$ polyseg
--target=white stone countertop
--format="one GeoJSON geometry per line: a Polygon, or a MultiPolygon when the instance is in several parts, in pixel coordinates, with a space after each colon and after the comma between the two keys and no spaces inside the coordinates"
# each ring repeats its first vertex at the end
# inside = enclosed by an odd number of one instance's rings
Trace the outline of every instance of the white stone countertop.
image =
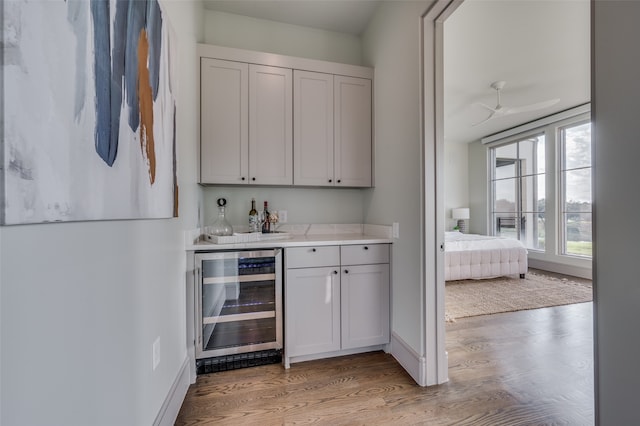
{"type": "Polygon", "coordinates": [[[356,225],[295,225],[287,229],[282,227],[278,230],[289,233],[289,238],[237,243],[217,244],[207,241],[196,231],[193,231],[196,236],[193,240],[186,242],[185,249],[189,251],[204,251],[271,248],[280,248],[310,246],[345,245],[354,244],[371,244],[392,243],[391,226],[383,225],[356,225]],[[302,228],[305,232],[299,232],[302,228]]]}

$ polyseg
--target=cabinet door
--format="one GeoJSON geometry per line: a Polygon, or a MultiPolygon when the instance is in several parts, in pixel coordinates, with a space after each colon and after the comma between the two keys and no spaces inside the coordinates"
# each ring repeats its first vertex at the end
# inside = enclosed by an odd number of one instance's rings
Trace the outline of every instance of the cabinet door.
{"type": "Polygon", "coordinates": [[[334,186],[334,146],[333,142],[334,124],[334,102],[333,75],[320,73],[294,70],[294,184],[309,186],[334,186]]]}
{"type": "Polygon", "coordinates": [[[334,136],[335,154],[335,181],[337,186],[362,187],[372,187],[372,133],[371,80],[341,76],[335,76],[334,84],[335,96],[334,136]]]}
{"type": "Polygon", "coordinates": [[[288,269],[285,284],[285,356],[290,357],[336,351],[340,349],[340,290],[339,267],[288,269]]]}
{"type": "Polygon", "coordinates": [[[291,185],[293,181],[293,163],[292,94],[293,86],[291,69],[256,65],[251,64],[249,68],[249,183],[254,184],[277,185],[291,185]]]}
{"type": "Polygon", "coordinates": [[[200,183],[225,183],[229,184],[248,183],[248,65],[243,63],[201,58],[201,110],[200,183]]]}
{"type": "Polygon", "coordinates": [[[342,349],[348,349],[389,343],[389,304],[390,300],[389,293],[389,264],[376,264],[374,265],[342,266],[341,277],[342,349]]]}

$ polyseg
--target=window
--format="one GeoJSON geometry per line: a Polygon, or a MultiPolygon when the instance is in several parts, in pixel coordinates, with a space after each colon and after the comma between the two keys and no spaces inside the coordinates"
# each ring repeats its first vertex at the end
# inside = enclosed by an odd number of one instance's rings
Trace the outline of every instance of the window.
{"type": "Polygon", "coordinates": [[[541,134],[525,138],[517,141],[492,148],[492,162],[494,166],[491,180],[492,208],[491,215],[494,235],[505,236],[519,239],[529,248],[536,250],[544,250],[545,244],[545,135],[541,134]]]}
{"type": "Polygon", "coordinates": [[[539,262],[552,262],[557,265],[569,265],[579,267],[590,267],[592,252],[592,159],[591,128],[589,106],[584,105],[484,138],[481,142],[488,145],[488,158],[490,166],[487,202],[488,234],[519,239],[529,250],[529,257],[539,262]]]}
{"type": "Polygon", "coordinates": [[[561,252],[566,255],[587,256],[592,256],[592,202],[591,179],[591,124],[587,122],[558,129],[561,143],[561,197],[561,233],[562,237],[561,244],[561,252]]]}

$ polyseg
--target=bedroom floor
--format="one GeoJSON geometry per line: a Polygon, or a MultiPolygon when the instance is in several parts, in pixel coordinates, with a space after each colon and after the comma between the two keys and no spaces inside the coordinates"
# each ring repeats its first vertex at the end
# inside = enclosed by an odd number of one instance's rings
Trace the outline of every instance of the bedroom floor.
{"type": "Polygon", "coordinates": [[[571,305],[466,318],[446,325],[449,360],[449,383],[426,388],[418,387],[391,355],[380,352],[293,364],[290,370],[284,370],[279,364],[198,376],[196,384],[190,386],[176,425],[229,424],[275,425],[295,423],[345,424],[512,425],[550,424],[593,425],[594,420],[592,311],[591,302],[571,305]]]}

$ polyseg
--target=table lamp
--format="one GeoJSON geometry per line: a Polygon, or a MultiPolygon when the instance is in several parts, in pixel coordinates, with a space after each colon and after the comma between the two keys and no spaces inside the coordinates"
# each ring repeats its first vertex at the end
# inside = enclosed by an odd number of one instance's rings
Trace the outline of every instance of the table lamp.
{"type": "Polygon", "coordinates": [[[466,227],[465,220],[470,218],[470,213],[469,208],[453,208],[452,211],[452,218],[457,220],[457,226],[460,232],[465,233],[466,231],[466,227]]]}

